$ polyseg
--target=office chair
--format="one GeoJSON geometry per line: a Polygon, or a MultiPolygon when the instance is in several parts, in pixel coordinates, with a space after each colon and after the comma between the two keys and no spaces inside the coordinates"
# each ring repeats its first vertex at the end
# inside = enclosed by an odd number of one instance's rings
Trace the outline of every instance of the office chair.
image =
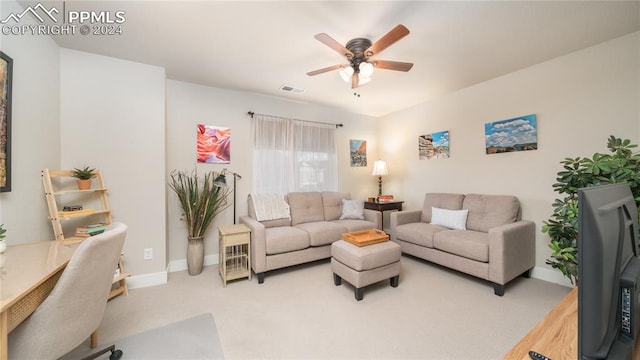
{"type": "MultiPolygon", "coordinates": [[[[10,359],[57,359],[74,349],[95,332],[103,318],[116,267],[123,247],[127,229],[126,225],[119,223],[113,223],[101,234],[89,237],[81,243],[75,251],[57,283],[50,294],[29,317],[9,334],[8,343],[8,354],[10,359]]],[[[89,360],[111,350],[111,360],[119,359],[123,354],[112,345],[88,357],[89,360]]]]}

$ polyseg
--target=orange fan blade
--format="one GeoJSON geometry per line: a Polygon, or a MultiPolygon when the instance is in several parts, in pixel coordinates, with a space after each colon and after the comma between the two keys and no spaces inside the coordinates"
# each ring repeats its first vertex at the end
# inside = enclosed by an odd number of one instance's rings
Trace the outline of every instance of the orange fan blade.
{"type": "Polygon", "coordinates": [[[347,65],[334,65],[332,66],[320,69],[313,71],[308,72],[307,74],[308,76],[312,76],[327,72],[339,69],[347,65]]]}
{"type": "Polygon", "coordinates": [[[413,63],[402,62],[382,60],[375,60],[371,61],[370,59],[371,64],[372,62],[376,68],[391,70],[408,72],[412,67],[413,63]]]}
{"type": "Polygon", "coordinates": [[[402,38],[409,34],[409,30],[404,26],[400,24],[386,34],[381,38],[371,45],[365,52],[365,56],[370,57],[378,54],[391,45],[398,41],[402,38]]]}
{"type": "Polygon", "coordinates": [[[351,58],[355,55],[354,54],[327,34],[325,33],[321,33],[314,36],[316,39],[334,50],[344,56],[351,58]]]}

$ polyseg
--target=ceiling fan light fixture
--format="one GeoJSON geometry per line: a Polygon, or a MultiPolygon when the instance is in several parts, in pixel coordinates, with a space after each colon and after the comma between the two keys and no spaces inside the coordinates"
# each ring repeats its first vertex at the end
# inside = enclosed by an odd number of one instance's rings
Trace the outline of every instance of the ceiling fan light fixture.
{"type": "Polygon", "coordinates": [[[339,71],[340,78],[341,77],[345,82],[349,83],[354,72],[354,70],[351,66],[347,66],[343,68],[339,71]]]}
{"type": "Polygon", "coordinates": [[[360,75],[358,80],[358,85],[363,85],[371,81],[371,78],[360,75]]]}
{"type": "Polygon", "coordinates": [[[372,75],[374,68],[373,64],[366,62],[362,62],[359,64],[359,68],[360,76],[369,77],[372,75]]]}

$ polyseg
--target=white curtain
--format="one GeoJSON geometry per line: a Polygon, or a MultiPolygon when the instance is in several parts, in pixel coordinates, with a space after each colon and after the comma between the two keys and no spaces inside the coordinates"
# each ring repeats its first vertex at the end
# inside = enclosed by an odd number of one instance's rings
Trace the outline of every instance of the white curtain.
{"type": "Polygon", "coordinates": [[[264,194],[284,194],[295,191],[337,191],[338,184],[337,175],[337,158],[335,142],[335,126],[257,114],[252,116],[253,158],[253,192],[264,194]]]}

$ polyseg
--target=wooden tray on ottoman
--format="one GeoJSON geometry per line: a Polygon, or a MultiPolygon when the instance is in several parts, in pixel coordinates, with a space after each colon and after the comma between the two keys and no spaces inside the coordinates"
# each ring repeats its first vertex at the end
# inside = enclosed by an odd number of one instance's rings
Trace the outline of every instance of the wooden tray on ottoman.
{"type": "Polygon", "coordinates": [[[371,230],[366,230],[342,234],[342,239],[348,242],[360,247],[374,244],[386,241],[388,241],[389,237],[384,231],[376,229],[369,229],[371,230]]]}

